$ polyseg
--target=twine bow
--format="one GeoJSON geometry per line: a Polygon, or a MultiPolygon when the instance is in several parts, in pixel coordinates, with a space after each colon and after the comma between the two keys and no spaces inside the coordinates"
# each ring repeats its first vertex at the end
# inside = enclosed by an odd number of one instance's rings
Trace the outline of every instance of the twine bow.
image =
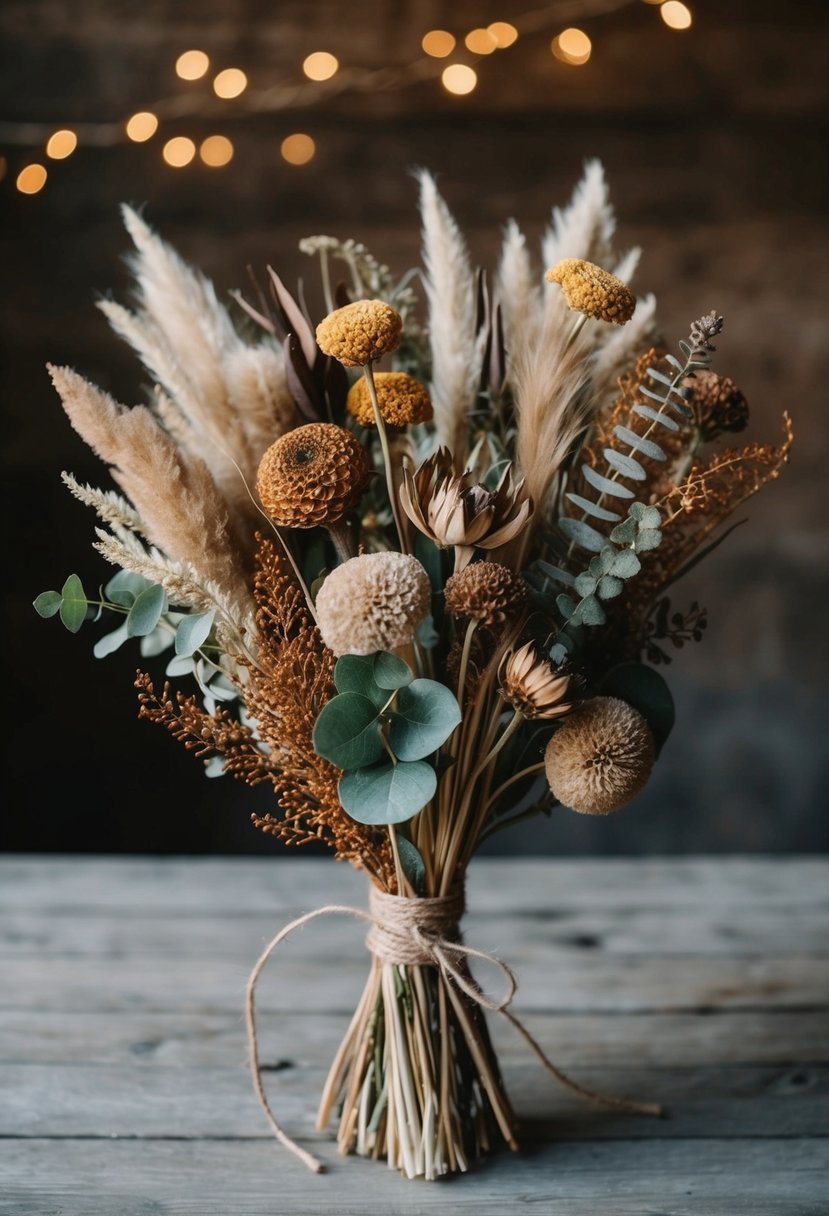
{"type": "Polygon", "coordinates": [[[564,1086],[587,1100],[620,1110],[659,1117],[664,1113],[658,1104],[639,1103],[602,1094],[579,1085],[552,1063],[534,1037],[508,1008],[518,990],[514,972],[501,960],[487,952],[466,945],[459,940],[459,923],[465,906],[462,889],[444,897],[410,899],[384,893],[371,887],[369,911],[349,905],[327,905],[298,917],[282,928],[261,953],[248,979],[245,1005],[250,1067],[255,1091],[276,1139],[315,1172],[325,1172],[325,1164],[290,1137],[276,1119],[265,1092],[261,1074],[255,1011],[255,990],[263,969],[276,948],[293,932],[321,916],[344,915],[366,921],[370,926],[366,941],[370,952],[382,961],[402,965],[432,965],[440,971],[445,982],[463,991],[469,999],[482,1008],[500,1014],[519,1032],[547,1071],[564,1086]],[[505,990],[500,998],[492,997],[483,990],[460,963],[469,958],[477,958],[495,967],[505,978],[505,990]]]}

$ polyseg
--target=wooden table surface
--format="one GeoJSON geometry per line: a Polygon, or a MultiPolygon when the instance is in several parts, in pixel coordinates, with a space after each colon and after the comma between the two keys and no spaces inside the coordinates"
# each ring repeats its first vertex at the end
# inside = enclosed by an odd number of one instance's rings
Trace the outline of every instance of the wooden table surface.
{"type": "MultiPolygon", "coordinates": [[[[491,1015],[493,1035],[523,1128],[523,1151],[496,1155],[464,1177],[436,1183],[409,1182],[379,1163],[339,1157],[329,1138],[312,1131],[323,1076],[366,975],[364,929],[356,921],[325,919],[303,929],[274,957],[259,986],[260,1027],[268,1093],[286,1128],[324,1157],[329,1172],[314,1176],[272,1140],[246,1069],[243,994],[247,975],[264,943],[291,917],[327,902],[365,903],[364,878],[345,865],[317,859],[150,859],[7,857],[0,862],[0,1209],[3,1216],[275,1216],[415,1216],[447,1212],[499,1216],[524,1210],[558,1216],[827,1216],[829,1206],[829,861],[818,859],[477,860],[470,871],[466,940],[509,961],[521,984],[513,1008],[560,1066],[584,1084],[610,1093],[665,1103],[669,1117],[659,1121],[586,1105],[555,1086],[511,1027],[491,1015]]],[[[479,981],[496,986],[499,978],[477,965],[479,981]]]]}

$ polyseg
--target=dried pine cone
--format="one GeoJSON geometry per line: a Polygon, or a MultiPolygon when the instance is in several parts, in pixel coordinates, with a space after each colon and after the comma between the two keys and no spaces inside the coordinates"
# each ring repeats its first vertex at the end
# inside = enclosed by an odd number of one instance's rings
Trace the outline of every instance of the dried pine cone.
{"type": "Polygon", "coordinates": [[[645,719],[627,703],[613,697],[595,697],[582,703],[556,731],[548,743],[545,753],[546,776],[552,793],[561,804],[583,814],[602,815],[615,811],[630,801],[646,784],[655,760],[655,746],[653,736],[645,719]]]}
{"type": "MultiPolygon", "coordinates": [[[[374,372],[374,378],[379,410],[383,421],[389,425],[399,427],[429,421],[433,415],[431,399],[425,387],[413,376],[400,372],[374,372]]],[[[350,389],[347,399],[347,408],[357,422],[366,427],[375,426],[375,416],[366,380],[362,376],[350,389]]]]}
{"type": "Polygon", "coordinates": [[[345,654],[370,654],[380,650],[391,650],[411,642],[416,630],[429,613],[431,602],[431,586],[425,569],[416,558],[394,551],[358,555],[337,567],[327,576],[318,593],[315,606],[318,626],[324,642],[338,656],[345,654]]]}
{"type": "Polygon", "coordinates": [[[738,432],[744,430],[748,424],[749,410],[747,401],[734,381],[709,370],[699,370],[685,382],[691,393],[686,403],[694,414],[694,421],[705,440],[710,440],[725,432],[738,432]]]}
{"type": "Polygon", "coordinates": [[[590,317],[621,325],[630,320],[636,305],[636,299],[624,282],[609,272],[591,262],[575,258],[565,258],[546,272],[547,281],[559,283],[569,308],[583,313],[590,317]]]}
{"type": "Polygon", "coordinates": [[[501,665],[499,693],[514,709],[521,712],[525,718],[539,718],[552,719],[571,712],[574,699],[571,675],[553,667],[538,653],[533,642],[528,642],[517,650],[510,652],[505,658],[501,665]]]}
{"type": "Polygon", "coordinates": [[[304,528],[335,523],[358,500],[372,474],[368,453],[350,431],[330,423],[312,423],[292,430],[277,440],[267,449],[259,465],[257,487],[264,508],[273,521],[280,527],[304,528]]]}
{"type": "Polygon", "coordinates": [[[356,301],[333,311],[320,322],[316,329],[317,344],[324,353],[335,358],[346,367],[363,366],[380,358],[383,354],[392,352],[399,346],[402,334],[402,319],[395,309],[383,301],[375,299],[356,301]]]}
{"type": "Polygon", "coordinates": [[[517,616],[525,606],[528,596],[527,584],[522,577],[503,564],[489,561],[480,561],[466,567],[448,579],[445,588],[445,601],[447,610],[453,615],[473,619],[487,626],[501,624],[517,616]]]}

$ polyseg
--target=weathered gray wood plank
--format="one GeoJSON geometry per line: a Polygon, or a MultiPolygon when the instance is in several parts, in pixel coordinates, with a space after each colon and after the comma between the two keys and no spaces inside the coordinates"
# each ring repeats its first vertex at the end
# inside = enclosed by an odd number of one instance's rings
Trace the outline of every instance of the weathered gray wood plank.
{"type": "MultiPolygon", "coordinates": [[[[246,910],[308,909],[324,902],[354,901],[361,906],[366,903],[366,878],[348,865],[327,859],[289,858],[189,859],[50,857],[8,856],[0,860],[0,907],[10,909],[152,909],[163,914],[192,911],[231,914],[246,910]]],[[[829,891],[829,859],[786,857],[765,858],[549,859],[475,859],[469,871],[468,898],[470,909],[485,908],[488,914],[542,909],[605,908],[629,905],[666,907],[728,905],[744,903],[813,905],[819,892],[829,891]]]]}
{"type": "Polygon", "coordinates": [[[331,1148],[322,1151],[331,1173],[315,1176],[273,1143],[208,1141],[8,1141],[0,1146],[0,1211],[5,1216],[175,1216],[362,1216],[372,1210],[385,1216],[446,1216],[450,1213],[499,1216],[524,1210],[560,1216],[780,1216],[826,1216],[825,1182],[829,1168],[829,1142],[812,1139],[556,1143],[514,1156],[500,1155],[464,1178],[433,1184],[405,1182],[382,1164],[339,1158],[331,1148]]]}
{"type": "MultiPolygon", "coordinates": [[[[785,1009],[707,1014],[577,1014],[527,1013],[523,1023],[564,1067],[643,1065],[662,1066],[798,1064],[829,1060],[829,1016],[826,1011],[794,1012],[785,1009]]],[[[171,1065],[183,1068],[239,1066],[247,1056],[241,1005],[232,1013],[157,1012],[125,1009],[113,1012],[16,1010],[0,1011],[0,1063],[64,1063],[72,1060],[98,1064],[171,1065]]],[[[298,1063],[329,1060],[347,1024],[347,1014],[292,1012],[264,1013],[260,1020],[261,1048],[265,1062],[288,1058],[298,1063]]],[[[526,1060],[527,1044],[497,1018],[489,1020],[501,1060],[526,1060]]]]}

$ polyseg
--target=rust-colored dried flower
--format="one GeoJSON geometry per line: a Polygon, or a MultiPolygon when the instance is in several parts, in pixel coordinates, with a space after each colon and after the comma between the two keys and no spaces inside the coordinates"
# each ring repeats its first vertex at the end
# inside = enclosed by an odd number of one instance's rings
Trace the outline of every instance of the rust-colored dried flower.
{"type": "Polygon", "coordinates": [[[259,465],[257,484],[259,495],[266,512],[279,527],[306,528],[335,523],[359,498],[373,473],[367,452],[350,431],[330,423],[313,423],[296,428],[279,438],[267,449],[259,465]]]}
{"type": "MultiPolygon", "coordinates": [[[[400,372],[374,372],[374,380],[380,414],[384,422],[391,426],[398,427],[429,421],[433,415],[431,399],[425,387],[413,376],[400,372]]],[[[350,389],[347,399],[347,408],[357,422],[366,427],[375,426],[375,417],[367,382],[362,376],[350,389]]]]}
{"type": "Polygon", "coordinates": [[[377,299],[366,299],[353,302],[331,312],[320,322],[316,329],[317,344],[324,353],[335,358],[346,367],[364,366],[395,350],[399,346],[402,333],[402,318],[396,310],[384,301],[377,299]]]}
{"type": "Polygon", "coordinates": [[[609,272],[591,262],[576,258],[565,258],[545,273],[546,280],[560,284],[568,307],[572,310],[581,312],[590,317],[621,325],[630,320],[636,305],[636,299],[624,282],[609,272]]]}
{"type": "Polygon", "coordinates": [[[527,718],[554,719],[572,711],[575,701],[570,674],[554,667],[543,657],[539,655],[534,643],[530,642],[504,656],[499,674],[499,692],[501,697],[527,718]]]}
{"type": "Polygon", "coordinates": [[[552,793],[561,804],[583,814],[603,815],[619,809],[631,800],[646,784],[655,760],[655,741],[645,719],[628,704],[616,698],[600,696],[583,702],[557,730],[548,743],[545,753],[546,776],[552,793]]]}
{"type": "Polygon", "coordinates": [[[736,383],[731,379],[706,369],[698,371],[686,381],[686,387],[691,391],[686,403],[694,414],[694,421],[704,440],[710,440],[725,432],[740,432],[747,427],[749,416],[748,403],[736,383]]]}
{"type": "Polygon", "coordinates": [[[525,607],[528,596],[528,588],[524,579],[505,565],[490,561],[480,561],[471,564],[449,578],[445,586],[445,606],[452,615],[471,619],[490,627],[515,618],[525,607]]]}
{"type": "Polygon", "coordinates": [[[468,471],[459,476],[454,471],[451,454],[443,446],[413,473],[406,469],[399,494],[403,510],[415,526],[442,548],[454,546],[456,551],[456,570],[462,569],[472,558],[475,548],[494,549],[510,541],[522,531],[533,513],[533,501],[523,493],[523,481],[514,483],[511,464],[507,466],[495,490],[491,491],[473,480],[473,475],[468,471]]]}
{"type": "Polygon", "coordinates": [[[411,642],[418,627],[428,614],[431,602],[431,586],[425,569],[416,558],[394,551],[358,555],[337,567],[326,577],[318,594],[315,606],[319,630],[326,645],[338,656],[345,654],[370,654],[380,650],[391,650],[411,642]]]}

